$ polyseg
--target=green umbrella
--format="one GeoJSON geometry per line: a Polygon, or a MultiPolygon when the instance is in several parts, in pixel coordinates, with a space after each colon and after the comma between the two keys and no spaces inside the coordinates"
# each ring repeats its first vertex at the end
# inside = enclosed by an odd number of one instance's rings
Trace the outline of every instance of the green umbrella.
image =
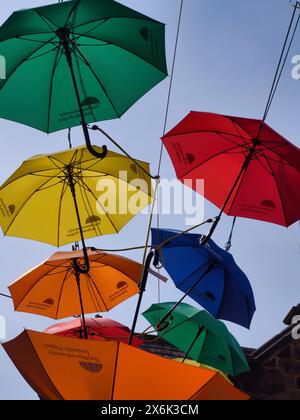
{"type": "MultiPolygon", "coordinates": [[[[135,102],[167,76],[165,49],[165,25],[112,0],[73,0],[62,3],[14,12],[0,29],[0,54],[6,58],[6,79],[0,81],[0,117],[30,126],[48,133],[82,124],[88,148],[93,152],[88,131],[87,124],[121,117],[135,102]]],[[[97,157],[100,152],[94,152],[97,157]]]]}
{"type": "Polygon", "coordinates": [[[188,304],[181,303],[172,314],[165,324],[161,325],[160,320],[174,307],[175,302],[152,305],[143,315],[157,330],[160,337],[167,341],[186,353],[185,359],[189,358],[198,362],[212,367],[232,376],[236,376],[249,370],[249,366],[242,350],[238,343],[223,323],[214,319],[207,311],[200,311],[188,304]]]}

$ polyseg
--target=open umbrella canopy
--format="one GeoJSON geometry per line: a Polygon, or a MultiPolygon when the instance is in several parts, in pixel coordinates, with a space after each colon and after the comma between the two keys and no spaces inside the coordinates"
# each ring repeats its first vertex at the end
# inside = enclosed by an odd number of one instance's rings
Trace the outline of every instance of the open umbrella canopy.
{"type": "Polygon", "coordinates": [[[177,358],[173,360],[176,361],[179,363],[183,363],[187,365],[193,366],[199,368],[205,369],[209,369],[213,370],[217,372],[230,383],[232,384],[233,383],[229,380],[228,376],[221,371],[217,369],[207,366],[193,360],[187,359],[185,360],[181,358],[177,358]]]}
{"type": "MultiPolygon", "coordinates": [[[[42,155],[36,156],[24,162],[21,166],[0,188],[0,224],[5,235],[41,241],[58,247],[91,237],[117,233],[137,214],[151,203],[152,199],[151,179],[130,159],[122,155],[110,151],[105,158],[100,160],[91,155],[86,147],[80,147],[49,155],[42,155]]],[[[138,162],[142,169],[149,170],[149,164],[142,162],[138,162]]]]}
{"type": "Polygon", "coordinates": [[[175,168],[177,176],[182,182],[193,180],[193,189],[203,194],[202,187],[195,181],[204,179],[205,183],[204,194],[206,198],[229,215],[259,220],[269,222],[287,227],[300,219],[300,149],[288,141],[262,121],[251,119],[226,116],[202,112],[192,112],[173,129],[162,138],[163,142],[167,149],[175,168]]]}
{"type": "MultiPolygon", "coordinates": [[[[90,340],[102,341],[109,340],[115,340],[123,342],[127,345],[131,332],[127,327],[115,321],[105,318],[100,317],[96,318],[86,318],[85,322],[88,338],[90,340]]],[[[49,334],[72,338],[81,338],[84,327],[82,319],[80,318],[67,322],[56,324],[47,328],[44,332],[49,334]]],[[[132,345],[136,347],[142,346],[143,340],[134,336],[132,345]]]]}
{"type": "Polygon", "coordinates": [[[160,324],[164,316],[174,307],[175,303],[170,302],[152,305],[143,315],[157,331],[160,337],[167,341],[186,353],[186,358],[194,360],[198,362],[212,367],[232,376],[236,376],[249,370],[249,367],[245,356],[241,348],[236,340],[222,322],[216,320],[205,311],[200,311],[190,305],[182,303],[173,311],[164,324],[160,324]]]}
{"type": "Polygon", "coordinates": [[[83,122],[79,107],[83,109],[84,123],[88,123],[121,117],[137,100],[167,76],[165,52],[165,25],[112,0],[73,0],[57,4],[14,12],[0,29],[0,54],[6,58],[7,66],[6,80],[0,80],[0,117],[24,124],[48,133],[79,125],[83,122]]]}
{"type": "Polygon", "coordinates": [[[160,261],[178,288],[198,303],[216,318],[227,320],[242,326],[249,328],[256,309],[253,291],[249,280],[236,263],[232,255],[218,246],[211,240],[203,246],[201,242],[202,235],[188,233],[180,236],[178,231],[158,229],[152,229],[152,247],[159,247],[160,255],[160,261]]]}
{"type": "Polygon", "coordinates": [[[126,400],[130,401],[143,400],[163,400],[167,401],[178,400],[246,400],[250,398],[234,387],[216,372],[185,365],[148,353],[122,343],[114,341],[100,341],[72,339],[31,331],[24,331],[19,337],[2,345],[21,374],[33,389],[45,400],[126,400]]]}
{"type": "MultiPolygon", "coordinates": [[[[13,299],[15,310],[22,312],[30,313],[54,319],[60,319],[82,314],[78,293],[75,269],[73,263],[74,259],[83,261],[83,251],[59,252],[12,284],[9,289],[13,299]]],[[[88,273],[80,275],[80,284],[84,313],[95,313],[108,311],[139,292],[138,285],[143,267],[138,263],[120,256],[107,254],[97,251],[88,250],[88,256],[90,263],[90,269],[88,273]]]]}

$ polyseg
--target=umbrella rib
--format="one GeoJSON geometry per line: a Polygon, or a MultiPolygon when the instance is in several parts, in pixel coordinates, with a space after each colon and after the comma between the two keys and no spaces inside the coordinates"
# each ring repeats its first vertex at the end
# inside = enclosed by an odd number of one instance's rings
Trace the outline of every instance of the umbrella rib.
{"type": "MultiPolygon", "coordinates": [[[[300,172],[300,168],[295,167],[287,158],[282,156],[281,154],[276,152],[276,153],[271,149],[273,148],[268,147],[266,143],[265,142],[263,143],[265,148],[272,153],[277,154],[277,155],[291,166],[297,170],[297,172],[300,172]]],[[[279,147],[284,147],[283,144],[282,146],[278,146],[277,149],[281,148],[279,147]]]]}
{"type": "Polygon", "coordinates": [[[261,160],[265,158],[264,154],[258,148],[254,153],[254,157],[255,157],[257,161],[269,175],[274,176],[272,172],[268,166],[269,165],[265,165],[263,161],[261,160]]]}
{"type": "Polygon", "coordinates": [[[229,118],[237,133],[240,137],[242,139],[243,139],[245,144],[247,144],[245,140],[245,136],[243,134],[242,136],[241,130],[243,131],[250,136],[253,141],[253,139],[252,138],[246,130],[242,129],[242,127],[235,122],[232,118],[229,118]]]}
{"type": "MultiPolygon", "coordinates": [[[[61,264],[56,265],[58,266],[53,267],[50,271],[45,274],[42,274],[29,289],[28,289],[26,293],[20,301],[17,306],[19,307],[24,301],[25,299],[32,290],[37,284],[38,283],[45,277],[47,277],[51,273],[57,268],[61,266],[61,264]]],[[[12,287],[16,282],[9,286],[9,291],[11,286],[12,287]]],[[[23,280],[22,279],[24,278],[20,277],[22,278],[17,281],[23,280]]],[[[16,310],[18,309],[16,308],[15,308],[16,310]]]]}
{"type": "MultiPolygon", "coordinates": [[[[63,182],[62,180],[58,181],[56,183],[46,187],[41,187],[36,190],[36,192],[45,191],[45,190],[50,189],[57,186],[63,182]]],[[[49,182],[52,180],[50,179],[47,181],[49,182]]]]}
{"type": "Polygon", "coordinates": [[[55,48],[53,48],[50,50],[45,52],[33,57],[31,57],[25,60],[26,62],[34,60],[44,56],[53,52],[58,49],[57,48],[56,46],[55,48]]]}
{"type": "MultiPolygon", "coordinates": [[[[80,192],[85,209],[89,217],[94,215],[92,208],[87,192],[86,188],[80,188],[80,192]]],[[[97,224],[93,222],[94,223],[92,223],[95,234],[99,235],[97,236],[101,236],[103,235],[101,230],[99,226],[97,226],[97,224]]]]}
{"type": "MultiPolygon", "coordinates": [[[[249,139],[245,139],[245,137],[240,135],[235,134],[222,131],[214,130],[209,130],[205,129],[207,130],[198,130],[186,131],[178,133],[172,134],[168,134],[168,133],[163,136],[162,139],[168,139],[170,138],[184,136],[192,134],[200,134],[198,133],[205,134],[207,133],[212,134],[210,133],[221,135],[229,135],[236,138],[244,140],[249,140],[249,143],[246,144],[250,147],[252,143],[252,139],[249,135],[249,139]]],[[[233,142],[232,139],[231,142],[233,142]]]]}
{"type": "Polygon", "coordinates": [[[50,26],[49,22],[58,29],[58,26],[50,19],[38,10],[37,9],[33,9],[38,15],[46,24],[51,30],[51,32],[55,32],[53,28],[50,26]]]}
{"type": "Polygon", "coordinates": [[[51,75],[50,80],[49,102],[48,105],[48,116],[47,127],[47,131],[49,134],[50,122],[51,114],[51,110],[53,91],[53,81],[55,73],[57,69],[59,63],[63,55],[63,54],[60,53],[59,48],[56,53],[55,59],[51,75]]]}
{"type": "MultiPolygon", "coordinates": [[[[87,189],[96,201],[96,204],[99,201],[87,184],[83,181],[83,178],[78,178],[82,183],[84,187],[85,188],[87,189]]],[[[119,232],[116,227],[114,223],[112,221],[107,212],[105,212],[105,210],[101,203],[99,203],[101,207],[104,212],[104,213],[115,230],[116,234],[117,233],[119,232]]]]}
{"type": "Polygon", "coordinates": [[[64,278],[62,282],[58,298],[57,304],[56,317],[55,319],[58,319],[58,315],[60,307],[59,307],[63,291],[65,284],[69,277],[73,274],[71,265],[69,268],[67,268],[64,278]]]}
{"type": "Polygon", "coordinates": [[[287,226],[288,226],[288,224],[286,216],[284,203],[282,195],[280,190],[279,187],[276,175],[275,174],[272,167],[266,157],[264,157],[267,164],[268,165],[273,176],[275,181],[276,187],[280,200],[282,208],[284,219],[287,226]]]}
{"type": "Polygon", "coordinates": [[[49,179],[53,179],[53,178],[58,176],[58,174],[54,176],[38,175],[38,172],[47,172],[52,169],[46,169],[43,171],[39,171],[36,173],[34,172],[30,172],[20,176],[17,178],[13,179],[9,181],[9,180],[0,188],[0,192],[1,191],[18,180],[22,179],[29,175],[46,178],[49,179]]]}
{"type": "MultiPolygon", "coordinates": [[[[131,51],[123,46],[117,45],[103,39],[94,37],[87,35],[86,38],[88,38],[104,42],[107,42],[108,44],[125,51],[130,54],[134,55],[135,56],[139,59],[143,61],[160,72],[164,74],[166,74],[160,68],[156,66],[152,63],[146,59],[131,51]]],[[[75,35],[80,35],[80,34],[73,32],[75,35]]]]}
{"type": "MultiPolygon", "coordinates": [[[[94,307],[95,311],[95,312],[99,311],[101,306],[101,302],[98,300],[98,296],[97,295],[93,289],[93,285],[90,284],[90,275],[86,275],[87,279],[87,285],[88,291],[90,295],[93,302],[94,307]]],[[[100,295],[100,298],[102,301],[105,307],[106,307],[104,301],[100,295]]]]}
{"type": "Polygon", "coordinates": [[[6,235],[9,230],[16,219],[19,215],[22,210],[23,210],[25,206],[36,193],[39,189],[40,188],[46,185],[52,179],[46,179],[48,180],[44,183],[38,188],[29,195],[29,196],[18,210],[15,215],[13,219],[5,231],[4,230],[4,235],[6,235]]]}
{"type": "Polygon", "coordinates": [[[79,48],[76,47],[76,45],[75,45],[75,49],[80,56],[81,57],[79,57],[73,52],[79,59],[81,58],[83,63],[88,67],[98,83],[103,91],[104,91],[105,95],[110,103],[115,112],[119,119],[121,116],[110,97],[105,87],[98,76],[96,74],[91,66],[85,57],[82,53],[79,48]]]}
{"type": "MultiPolygon", "coordinates": [[[[114,267],[116,266],[106,264],[104,261],[102,264],[111,268],[112,268],[118,272],[122,273],[122,274],[135,283],[138,284],[139,280],[140,282],[140,277],[136,280],[129,276],[127,272],[123,271],[119,268],[114,267]]],[[[95,261],[100,264],[101,264],[101,259],[105,258],[105,257],[107,254],[103,255],[99,255],[100,259],[100,261],[99,261],[96,259],[95,261]]],[[[117,257],[116,255],[115,258],[117,257]]]]}
{"type": "MultiPolygon", "coordinates": [[[[140,17],[133,16],[129,17],[123,16],[116,16],[112,17],[112,16],[105,17],[101,17],[101,19],[106,19],[106,21],[110,20],[119,19],[124,19],[133,20],[133,21],[137,20],[145,22],[157,23],[164,26],[167,26],[163,24],[162,23],[151,18],[147,18],[147,16],[143,15],[143,17],[138,16],[140,17]]],[[[99,21],[99,18],[86,22],[76,25],[74,25],[73,28],[74,29],[91,24],[91,23],[95,23],[99,21]]]]}
{"type": "MultiPolygon", "coordinates": [[[[246,169],[242,175],[238,185],[234,194],[234,191],[232,194],[232,202],[229,209],[227,213],[229,215],[231,211],[234,204],[235,204],[235,200],[236,200],[242,186],[244,182],[244,180],[248,171],[247,170],[249,167],[251,163],[252,162],[250,162],[247,169],[246,169]]],[[[226,211],[226,209],[223,210],[226,211]]]]}
{"type": "Polygon", "coordinates": [[[180,175],[180,178],[184,178],[191,173],[200,167],[206,164],[217,157],[227,153],[233,152],[232,151],[240,148],[240,146],[236,146],[225,150],[224,150],[215,154],[199,164],[192,168],[186,173],[182,175],[180,175]]]}
{"type": "Polygon", "coordinates": [[[82,1],[80,0],[76,0],[74,5],[71,10],[67,19],[64,26],[66,27],[67,26],[69,22],[72,17],[72,16],[75,12],[78,7],[80,2],[82,1]]]}
{"type": "Polygon", "coordinates": [[[18,69],[23,64],[34,54],[44,47],[45,46],[52,42],[53,39],[55,39],[55,36],[49,40],[42,45],[35,49],[34,51],[30,52],[30,54],[21,60],[21,62],[16,65],[16,66],[3,82],[1,86],[1,89],[4,89],[3,88],[15,73],[18,69]]]}
{"type": "Polygon", "coordinates": [[[59,247],[60,241],[60,226],[61,216],[62,202],[65,192],[66,194],[67,188],[67,184],[65,183],[64,182],[62,188],[59,202],[58,217],[58,223],[57,240],[57,247],[59,247]]]}
{"type": "Polygon", "coordinates": [[[100,299],[101,299],[106,310],[106,312],[109,312],[109,310],[103,298],[101,293],[100,292],[100,291],[95,283],[92,278],[90,274],[88,273],[86,276],[88,277],[89,281],[93,284],[99,295],[100,299]]]}
{"type": "Polygon", "coordinates": [[[243,131],[248,134],[250,138],[252,143],[253,143],[253,135],[252,135],[237,122],[234,119],[234,117],[230,117],[230,115],[228,118],[232,123],[237,131],[238,132],[237,126],[238,127],[243,131]]]}
{"type": "Polygon", "coordinates": [[[75,29],[81,26],[85,26],[95,22],[95,23],[98,22],[92,29],[90,29],[86,32],[82,34],[76,33],[74,32],[75,35],[78,35],[78,39],[85,36],[91,32],[95,30],[111,19],[112,18],[102,18],[102,20],[100,23],[99,20],[99,19],[92,22],[85,23],[78,25],[73,25],[72,29],[75,29]]]}
{"type": "MultiPolygon", "coordinates": [[[[80,193],[88,216],[93,216],[93,212],[91,204],[88,197],[87,192],[85,188],[80,188],[80,193]]],[[[92,223],[95,234],[103,235],[102,234],[102,232],[99,226],[96,225],[98,224],[92,223]],[[98,233],[97,231],[98,229],[98,233]]],[[[78,166],[81,174],[83,173],[82,166],[80,163],[78,166]]]]}
{"type": "Polygon", "coordinates": [[[47,156],[47,157],[55,167],[57,169],[61,171],[62,173],[65,168],[65,164],[57,159],[57,158],[51,155],[47,156]],[[62,166],[63,167],[59,167],[55,161],[59,162],[62,166]]]}
{"type": "Polygon", "coordinates": [[[117,372],[119,357],[120,342],[117,342],[117,349],[116,353],[115,366],[113,380],[112,389],[111,400],[114,400],[114,395],[116,382],[117,372]]]}

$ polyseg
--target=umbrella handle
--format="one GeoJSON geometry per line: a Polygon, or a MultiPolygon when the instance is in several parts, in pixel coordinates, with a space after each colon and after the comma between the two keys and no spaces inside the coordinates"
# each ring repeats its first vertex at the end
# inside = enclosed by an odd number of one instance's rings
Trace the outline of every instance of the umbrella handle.
{"type": "Polygon", "coordinates": [[[83,274],[88,274],[90,270],[90,266],[89,259],[86,253],[84,251],[84,259],[85,263],[84,264],[84,268],[81,267],[78,262],[77,259],[74,259],[73,262],[74,268],[78,273],[83,274]]]}
{"type": "Polygon", "coordinates": [[[87,125],[84,123],[82,123],[86,144],[87,148],[91,154],[97,158],[102,159],[106,157],[108,152],[108,150],[106,146],[104,144],[102,147],[102,152],[99,152],[92,146],[89,134],[87,125]]]}

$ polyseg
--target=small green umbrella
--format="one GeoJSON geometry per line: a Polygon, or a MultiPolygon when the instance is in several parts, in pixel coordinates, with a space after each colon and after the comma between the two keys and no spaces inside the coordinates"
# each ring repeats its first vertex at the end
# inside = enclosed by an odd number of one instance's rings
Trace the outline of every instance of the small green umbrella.
{"type": "Polygon", "coordinates": [[[6,58],[6,80],[0,80],[0,117],[30,126],[48,133],[82,124],[87,145],[92,150],[87,124],[121,117],[135,102],[167,76],[165,49],[165,25],[112,0],[73,0],[57,4],[18,11],[12,14],[0,29],[0,55],[6,58]]]}
{"type": "Polygon", "coordinates": [[[250,369],[245,356],[239,344],[223,323],[214,319],[207,311],[200,311],[188,304],[181,303],[167,320],[164,324],[159,323],[167,313],[174,307],[175,302],[152,305],[143,315],[158,332],[159,336],[187,354],[184,361],[189,358],[198,362],[212,367],[232,376],[236,376],[250,369]]]}

